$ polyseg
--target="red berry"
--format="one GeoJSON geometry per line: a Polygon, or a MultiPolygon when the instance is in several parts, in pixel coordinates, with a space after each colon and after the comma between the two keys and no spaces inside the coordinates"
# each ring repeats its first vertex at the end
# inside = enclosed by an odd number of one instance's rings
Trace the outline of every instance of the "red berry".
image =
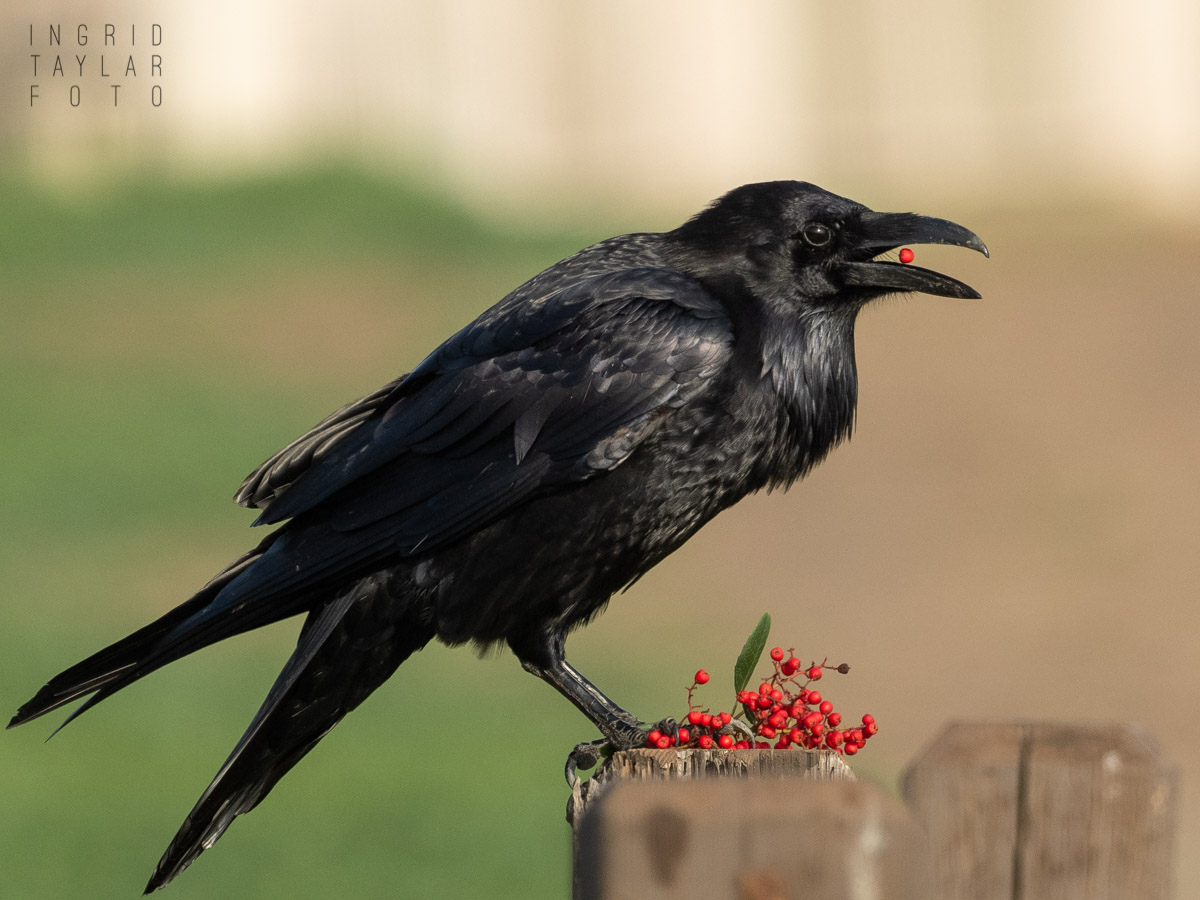
{"type": "Polygon", "coordinates": [[[755,749],[770,749],[770,744],[766,741],[755,741],[755,749]]]}
{"type": "Polygon", "coordinates": [[[794,743],[798,744],[804,742],[804,733],[798,728],[793,728],[789,733],[789,739],[794,743]]]}
{"type": "Polygon", "coordinates": [[[847,743],[843,749],[846,755],[853,756],[858,752],[858,746],[853,743],[847,743]]]}
{"type": "Polygon", "coordinates": [[[772,687],[769,682],[764,682],[760,684],[758,692],[761,696],[765,697],[769,697],[772,691],[772,687]]]}
{"type": "Polygon", "coordinates": [[[706,684],[710,679],[710,675],[703,669],[701,669],[696,672],[694,679],[695,683],[701,685],[706,684]]]}
{"type": "Polygon", "coordinates": [[[833,708],[833,704],[827,700],[823,700],[819,706],[819,710],[823,715],[827,715],[832,712],[833,708]]]}
{"type": "Polygon", "coordinates": [[[688,729],[684,728],[680,728],[678,734],[678,743],[682,746],[690,742],[690,733],[688,729]]]}
{"type": "Polygon", "coordinates": [[[727,735],[720,735],[718,739],[718,745],[723,749],[728,749],[732,747],[734,743],[733,736],[725,734],[727,735]]]}
{"type": "Polygon", "coordinates": [[[832,712],[827,715],[827,722],[830,726],[835,727],[841,724],[842,720],[841,714],[836,712],[832,712]]]}
{"type": "Polygon", "coordinates": [[[878,731],[878,726],[873,720],[872,722],[865,724],[862,730],[865,737],[863,738],[875,735],[878,731]]]}
{"type": "Polygon", "coordinates": [[[908,264],[912,262],[915,257],[915,255],[911,249],[907,248],[900,249],[899,258],[901,263],[908,264]]]}
{"type": "Polygon", "coordinates": [[[819,706],[822,702],[822,696],[819,691],[814,690],[809,692],[808,699],[808,704],[819,706]]]}
{"type": "Polygon", "coordinates": [[[656,745],[658,749],[666,749],[671,746],[672,740],[670,737],[663,735],[658,738],[656,745]]]}
{"type": "Polygon", "coordinates": [[[713,745],[713,740],[711,736],[707,735],[701,735],[698,740],[700,748],[705,749],[710,749],[713,745]]]}
{"type": "Polygon", "coordinates": [[[746,740],[741,740],[734,745],[734,749],[743,750],[750,749],[750,745],[746,740]]]}
{"type": "Polygon", "coordinates": [[[690,724],[695,725],[700,724],[702,716],[702,713],[698,710],[693,710],[688,713],[688,720],[690,724]]]}
{"type": "Polygon", "coordinates": [[[862,721],[864,725],[868,725],[874,723],[875,719],[872,715],[868,714],[864,714],[862,717],[862,721]]]}
{"type": "Polygon", "coordinates": [[[848,739],[856,744],[860,744],[864,742],[864,734],[862,729],[857,729],[857,728],[850,731],[848,739]]]}
{"type": "Polygon", "coordinates": [[[770,696],[772,700],[777,702],[783,700],[783,693],[778,689],[772,689],[770,692],[770,696]]]}
{"type": "Polygon", "coordinates": [[[720,712],[719,717],[723,725],[726,725],[730,723],[732,719],[732,715],[728,712],[720,712]]]}
{"type": "Polygon", "coordinates": [[[771,659],[777,662],[782,661],[785,655],[783,649],[775,646],[770,652],[771,659]]]}
{"type": "Polygon", "coordinates": [[[662,735],[657,729],[655,729],[650,731],[647,735],[648,741],[652,744],[657,742],[662,735]]]}
{"type": "Polygon", "coordinates": [[[711,727],[713,718],[710,713],[703,713],[700,717],[700,724],[706,728],[711,727]]]}
{"type": "Polygon", "coordinates": [[[806,675],[808,679],[813,681],[818,680],[822,677],[822,671],[820,667],[814,665],[807,670],[806,675]]]}
{"type": "Polygon", "coordinates": [[[777,732],[775,728],[769,725],[764,725],[759,730],[761,735],[767,739],[776,737],[777,732]]]}

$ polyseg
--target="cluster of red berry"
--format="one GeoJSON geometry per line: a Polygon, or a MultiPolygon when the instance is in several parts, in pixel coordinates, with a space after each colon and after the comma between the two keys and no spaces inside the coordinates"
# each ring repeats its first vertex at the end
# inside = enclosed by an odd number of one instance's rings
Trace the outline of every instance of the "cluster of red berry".
{"type": "Polygon", "coordinates": [[[878,730],[874,717],[869,714],[862,715],[861,726],[843,727],[843,716],[810,684],[820,680],[825,669],[848,673],[849,665],[832,666],[824,662],[804,668],[793,652],[776,647],[769,652],[775,672],[760,684],[757,691],[741,690],[736,696],[744,714],[736,718],[729,712],[711,713],[693,703],[693,691],[710,680],[708,673],[702,669],[697,672],[688,693],[688,712],[685,723],[674,736],[654,729],[647,736],[647,746],[660,749],[673,747],[709,749],[715,746],[725,749],[787,749],[791,747],[812,750],[824,748],[854,756],[878,730]]]}

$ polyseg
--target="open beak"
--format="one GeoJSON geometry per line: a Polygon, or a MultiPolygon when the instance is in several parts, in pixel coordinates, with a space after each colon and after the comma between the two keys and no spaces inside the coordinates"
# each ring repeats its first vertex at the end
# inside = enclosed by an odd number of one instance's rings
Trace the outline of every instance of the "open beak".
{"type": "Polygon", "coordinates": [[[981,295],[963,282],[922,267],[873,259],[880,254],[909,244],[945,244],[965,247],[989,256],[989,251],[981,239],[971,231],[950,221],[908,213],[879,213],[869,210],[862,213],[854,233],[848,234],[848,259],[837,266],[844,286],[889,291],[917,292],[964,299],[979,299],[981,295]]]}

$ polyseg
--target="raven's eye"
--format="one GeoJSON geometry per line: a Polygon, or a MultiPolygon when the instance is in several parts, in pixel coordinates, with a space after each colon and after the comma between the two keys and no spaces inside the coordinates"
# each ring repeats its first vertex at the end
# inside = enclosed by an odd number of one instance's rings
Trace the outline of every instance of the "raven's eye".
{"type": "Polygon", "coordinates": [[[802,235],[805,241],[812,246],[823,246],[829,243],[832,237],[832,232],[826,225],[818,223],[812,223],[805,226],[802,232],[802,235]]]}

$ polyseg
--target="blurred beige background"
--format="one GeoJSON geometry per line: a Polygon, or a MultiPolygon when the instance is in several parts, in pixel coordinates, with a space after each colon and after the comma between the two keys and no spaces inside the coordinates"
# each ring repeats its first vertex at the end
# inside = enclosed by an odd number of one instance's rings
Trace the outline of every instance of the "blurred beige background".
{"type": "MultiPolygon", "coordinates": [[[[955,219],[979,231],[994,251],[991,261],[921,247],[917,260],[958,275],[984,293],[981,304],[918,298],[867,310],[859,326],[861,400],[856,438],[790,494],[752,498],[718,519],[571,642],[576,664],[603,686],[633,675],[617,653],[671,627],[706,654],[737,646],[761,610],[773,611],[778,640],[855,665],[839,695],[848,709],[871,708],[885,729],[860,765],[885,783],[952,717],[1142,722],[1182,768],[1179,897],[1200,896],[1200,554],[1200,297],[1200,5],[1182,0],[971,3],[941,0],[906,2],[464,2],[200,2],[12,3],[0,11],[4,48],[0,137],[10,173],[56,187],[150,167],[189,177],[268,171],[331,155],[434,183],[493,222],[517,229],[557,222],[631,230],[669,228],[732,185],[770,178],[804,178],[878,208],[905,208],[955,219]],[[163,26],[162,107],[145,102],[154,79],[139,73],[118,109],[98,101],[107,85],[82,78],[98,102],[69,107],[66,77],[40,79],[41,99],[29,107],[29,52],[47,53],[46,25],[62,21],[64,40],[84,21],[94,37],[106,21],[163,26]]],[[[345,399],[393,376],[420,355],[400,359],[377,335],[406,327],[414,298],[356,295],[356,319],[345,327],[368,347],[345,399]]],[[[327,346],[300,326],[287,337],[315,356],[327,346]]],[[[119,46],[142,67],[152,48],[119,46]]],[[[315,333],[328,311],[307,300],[315,333]]],[[[494,284],[478,310],[513,285],[494,284]]],[[[634,671],[657,680],[644,658],[634,671]]]]}
{"type": "Polygon", "coordinates": [[[391,164],[424,164],[455,183],[465,196],[528,207],[547,194],[585,192],[691,206],[737,182],[795,175],[941,202],[948,198],[1027,209],[1068,198],[1129,203],[1164,213],[1195,215],[1200,181],[1200,7],[1182,0],[965,3],[950,0],[820,3],[790,0],[564,3],[553,0],[316,3],[272,0],[157,3],[146,0],[39,3],[14,0],[0,14],[6,44],[4,105],[0,131],[38,166],[93,166],[134,159],[166,159],[171,165],[199,169],[269,165],[313,151],[354,152],[391,164]],[[36,111],[29,110],[30,53],[41,52],[43,65],[57,52],[92,52],[88,77],[41,77],[36,111]],[[113,111],[106,90],[131,54],[139,72],[124,80],[123,109],[113,111]],[[87,101],[71,109],[64,90],[81,81],[87,101]],[[101,52],[111,55],[107,81],[90,69],[101,52]],[[116,24],[116,46],[101,47],[102,24],[116,24]],[[162,79],[149,73],[149,53],[162,49],[162,79]],[[90,27],[91,44],[81,49],[73,38],[80,22],[90,27]],[[163,105],[151,108],[148,89],[157,79],[163,87],[163,105]],[[63,46],[50,48],[48,27],[62,25],[63,46]],[[162,25],[162,48],[149,46],[151,24],[162,25]]]}

